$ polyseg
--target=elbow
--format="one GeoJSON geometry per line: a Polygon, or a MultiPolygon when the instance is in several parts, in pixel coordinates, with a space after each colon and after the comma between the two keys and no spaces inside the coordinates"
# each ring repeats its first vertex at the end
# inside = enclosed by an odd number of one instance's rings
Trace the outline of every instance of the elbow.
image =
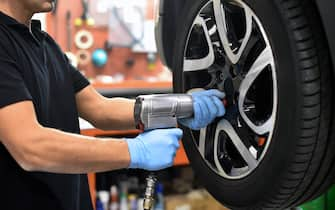
{"type": "Polygon", "coordinates": [[[36,165],[35,165],[29,161],[25,160],[17,160],[18,165],[25,171],[30,172],[34,172],[38,171],[36,165]]]}
{"type": "Polygon", "coordinates": [[[16,155],[14,155],[14,157],[18,165],[24,170],[28,172],[32,172],[43,171],[44,166],[47,158],[43,158],[43,148],[41,148],[41,142],[43,142],[43,139],[39,136],[33,136],[35,137],[31,137],[31,141],[27,138],[24,140],[28,142],[33,142],[35,143],[31,143],[23,145],[22,145],[20,149],[16,151],[16,155]]]}
{"type": "Polygon", "coordinates": [[[18,164],[24,171],[31,172],[43,171],[42,168],[43,170],[42,158],[38,156],[37,152],[31,151],[25,151],[23,152],[15,158],[18,164]]]}

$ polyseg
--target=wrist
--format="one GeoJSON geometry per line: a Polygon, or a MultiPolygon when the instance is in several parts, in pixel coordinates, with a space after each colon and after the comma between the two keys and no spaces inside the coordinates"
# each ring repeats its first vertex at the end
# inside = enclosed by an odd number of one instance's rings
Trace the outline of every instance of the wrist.
{"type": "MultiPolygon", "coordinates": [[[[109,156],[107,161],[113,163],[111,164],[115,164],[115,169],[121,169],[128,168],[130,164],[130,154],[127,142],[123,139],[117,139],[113,138],[107,139],[99,139],[98,137],[98,143],[100,143],[100,147],[102,147],[102,150],[107,149],[109,154],[112,154],[109,156]]],[[[110,169],[113,170],[114,168],[110,169]]]]}
{"type": "Polygon", "coordinates": [[[137,143],[135,139],[127,138],[125,138],[125,141],[127,145],[128,151],[128,155],[129,159],[128,164],[128,168],[130,168],[134,169],[139,168],[139,156],[137,147],[137,143]]]}
{"type": "Polygon", "coordinates": [[[122,141],[124,145],[125,151],[124,149],[125,153],[124,152],[125,156],[124,163],[124,168],[129,168],[131,160],[131,158],[129,149],[128,144],[126,140],[127,139],[123,139],[123,141],[122,141]]]}

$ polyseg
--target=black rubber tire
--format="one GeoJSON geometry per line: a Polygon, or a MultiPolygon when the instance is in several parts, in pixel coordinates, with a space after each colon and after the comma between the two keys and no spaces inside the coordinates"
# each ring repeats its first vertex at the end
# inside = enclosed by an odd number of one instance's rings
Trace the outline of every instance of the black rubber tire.
{"type": "MultiPolygon", "coordinates": [[[[334,170],[335,142],[330,139],[333,115],[333,97],[331,68],[328,48],[326,44],[321,22],[313,0],[244,0],[259,18],[268,36],[274,54],[277,73],[278,93],[278,105],[276,123],[272,141],[264,158],[256,170],[243,179],[235,180],[225,179],[210,169],[201,156],[192,139],[191,130],[183,127],[184,133],[183,143],[188,157],[195,172],[206,188],[218,201],[233,209],[248,209],[252,210],[273,209],[284,209],[297,206],[320,195],[334,182],[334,170]]],[[[175,44],[173,65],[174,91],[178,93],[185,92],[185,81],[182,69],[184,51],[189,30],[196,16],[208,0],[190,0],[186,6],[185,17],[181,22],[177,35],[178,39],[175,44]]]]}

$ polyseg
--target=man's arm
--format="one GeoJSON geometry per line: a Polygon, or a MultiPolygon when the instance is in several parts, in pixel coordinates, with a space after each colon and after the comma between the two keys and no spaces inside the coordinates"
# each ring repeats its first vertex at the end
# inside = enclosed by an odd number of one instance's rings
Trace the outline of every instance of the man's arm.
{"type": "Polygon", "coordinates": [[[66,133],[58,130],[42,127],[36,119],[33,105],[31,101],[25,101],[13,104],[0,109],[0,137],[1,141],[5,146],[13,157],[24,170],[31,171],[41,171],[59,173],[81,173],[105,171],[128,167],[130,162],[130,157],[126,141],[119,141],[115,139],[101,139],[66,133]]]}
{"type": "Polygon", "coordinates": [[[135,101],[133,100],[122,98],[114,98],[110,99],[102,96],[90,85],[76,94],[76,102],[80,117],[81,117],[93,124],[95,127],[106,130],[110,130],[135,129],[134,115],[134,105],[135,101]]]}

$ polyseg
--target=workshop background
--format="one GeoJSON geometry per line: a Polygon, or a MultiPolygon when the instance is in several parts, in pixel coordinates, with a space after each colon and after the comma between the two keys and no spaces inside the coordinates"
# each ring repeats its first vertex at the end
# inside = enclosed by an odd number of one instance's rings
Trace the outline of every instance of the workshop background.
{"type": "MultiPolygon", "coordinates": [[[[79,0],[65,1],[59,0],[54,11],[48,14],[39,14],[35,17],[42,21],[42,27],[53,37],[68,56],[70,60],[91,82],[96,89],[102,94],[109,97],[134,97],[140,94],[167,93],[172,92],[172,76],[170,71],[163,66],[157,54],[154,38],[154,0],[95,0],[85,1],[79,0]]],[[[204,190],[190,167],[182,146],[177,154],[174,166],[158,173],[159,183],[156,188],[156,199],[155,210],[222,210],[227,209],[217,202],[204,190]]],[[[96,210],[133,210],[142,209],[141,203],[145,185],[145,179],[149,172],[139,170],[120,170],[107,173],[89,174],[89,178],[92,198],[96,210]]],[[[82,134],[86,135],[104,137],[132,137],[138,134],[138,130],[124,131],[103,131],[95,129],[87,122],[81,119],[80,123],[82,134]]],[[[329,193],[312,202],[298,208],[305,210],[318,210],[331,209],[335,209],[334,202],[329,202],[330,198],[335,197],[335,190],[331,190],[329,193]]]]}

